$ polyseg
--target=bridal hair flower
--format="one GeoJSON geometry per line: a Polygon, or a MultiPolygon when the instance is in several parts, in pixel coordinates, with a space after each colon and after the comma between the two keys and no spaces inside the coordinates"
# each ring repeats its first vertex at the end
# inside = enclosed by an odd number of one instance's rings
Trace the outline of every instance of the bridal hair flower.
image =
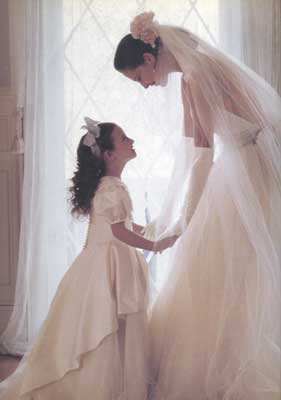
{"type": "Polygon", "coordinates": [[[154,31],[154,21],[153,23],[154,13],[152,12],[145,12],[136,16],[133,20],[130,25],[130,30],[133,37],[133,38],[142,40],[144,42],[151,45],[153,47],[155,47],[155,41],[157,37],[156,33],[154,31]]]}
{"type": "Polygon", "coordinates": [[[84,118],[86,124],[81,127],[82,129],[86,129],[88,131],[85,137],[84,136],[83,144],[89,147],[94,155],[98,157],[100,156],[101,152],[98,144],[96,140],[100,137],[100,131],[99,122],[93,120],[88,117],[84,118]]]}

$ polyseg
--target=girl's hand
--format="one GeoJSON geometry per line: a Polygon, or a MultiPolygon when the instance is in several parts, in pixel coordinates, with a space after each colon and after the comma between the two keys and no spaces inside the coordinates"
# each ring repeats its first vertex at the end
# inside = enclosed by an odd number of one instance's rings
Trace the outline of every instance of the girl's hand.
{"type": "Polygon", "coordinates": [[[166,249],[173,246],[176,241],[177,240],[179,236],[173,235],[174,236],[170,236],[155,242],[153,246],[153,251],[156,252],[160,252],[160,253],[166,249]]]}

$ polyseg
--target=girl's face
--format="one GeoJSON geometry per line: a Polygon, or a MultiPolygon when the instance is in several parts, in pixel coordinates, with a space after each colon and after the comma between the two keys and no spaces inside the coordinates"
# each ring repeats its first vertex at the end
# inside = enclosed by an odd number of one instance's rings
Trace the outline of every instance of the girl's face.
{"type": "Polygon", "coordinates": [[[156,74],[155,70],[156,64],[156,59],[153,55],[149,53],[145,53],[143,56],[144,60],[143,64],[134,69],[126,69],[122,71],[123,75],[132,80],[141,84],[144,88],[148,88],[149,87],[157,84],[156,79],[156,74]]]}
{"type": "Polygon", "coordinates": [[[123,162],[126,162],[136,157],[136,152],[133,146],[134,142],[131,138],[127,137],[123,130],[118,126],[116,125],[112,132],[112,138],[113,140],[114,148],[111,152],[113,157],[123,162]]]}

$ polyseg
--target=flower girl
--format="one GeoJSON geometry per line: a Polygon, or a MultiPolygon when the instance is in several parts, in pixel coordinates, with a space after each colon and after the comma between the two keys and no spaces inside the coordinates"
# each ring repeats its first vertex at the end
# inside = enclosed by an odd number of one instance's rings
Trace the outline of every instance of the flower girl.
{"type": "Polygon", "coordinates": [[[171,237],[155,242],[147,240],[141,236],[141,226],[132,222],[132,204],[127,190],[120,177],[125,164],[136,156],[132,139],[128,138],[120,127],[113,123],[99,123],[85,117],[87,133],[81,138],[77,153],[77,169],[72,180],[73,184],[71,191],[72,195],[73,213],[79,215],[89,215],[90,222],[85,247],[68,270],[59,286],[48,315],[31,350],[15,373],[0,385],[0,400],[7,400],[50,400],[145,400],[147,395],[147,307],[148,288],[147,281],[147,265],[142,254],[134,248],[139,248],[154,251],[161,251],[173,244],[177,237],[171,237]]]}

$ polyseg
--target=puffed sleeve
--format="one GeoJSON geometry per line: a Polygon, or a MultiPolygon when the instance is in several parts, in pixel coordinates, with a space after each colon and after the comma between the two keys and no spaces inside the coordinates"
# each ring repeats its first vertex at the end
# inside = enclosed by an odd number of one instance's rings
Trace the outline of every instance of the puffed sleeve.
{"type": "Polygon", "coordinates": [[[131,218],[132,208],[130,197],[125,185],[120,185],[113,184],[111,185],[106,185],[99,190],[96,194],[94,200],[94,211],[95,215],[103,216],[109,224],[112,224],[124,221],[128,218],[131,218]]]}

